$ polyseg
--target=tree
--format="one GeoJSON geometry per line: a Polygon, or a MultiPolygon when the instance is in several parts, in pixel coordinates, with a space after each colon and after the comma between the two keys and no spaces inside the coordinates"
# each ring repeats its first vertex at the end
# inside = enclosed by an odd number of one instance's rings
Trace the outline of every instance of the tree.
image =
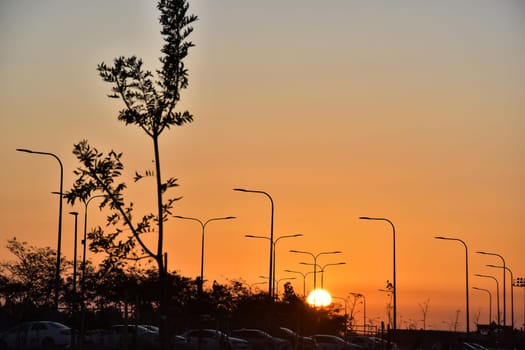
{"type": "Polygon", "coordinates": [[[20,301],[28,301],[37,306],[42,307],[53,303],[51,292],[54,281],[53,278],[55,271],[54,261],[56,261],[56,252],[49,247],[43,248],[38,248],[28,245],[27,242],[19,242],[16,237],[8,240],[7,248],[17,259],[17,261],[3,263],[3,268],[8,272],[10,276],[8,284],[5,288],[4,293],[11,291],[16,291],[15,295],[5,297],[18,297],[20,301]]]}
{"type": "MultiPolygon", "coordinates": [[[[187,13],[189,6],[186,0],[158,0],[157,7],[160,12],[159,21],[162,27],[161,32],[165,42],[161,50],[160,61],[163,67],[156,71],[156,76],[150,71],[144,70],[142,60],[135,56],[115,58],[112,66],[101,62],[96,69],[103,80],[113,85],[110,97],[123,100],[124,108],[119,111],[118,118],[127,125],[132,124],[142,129],[151,140],[153,147],[155,169],[142,173],[136,172],[134,180],[138,181],[145,177],[154,177],[156,181],[156,212],[147,214],[137,221],[133,221],[133,202],[126,202],[124,198],[125,183],[119,181],[124,166],[121,160],[122,154],[111,150],[107,155],[90,146],[85,139],[74,146],[73,152],[82,165],[74,172],[78,177],[67,196],[68,202],[74,204],[75,200],[87,201],[95,191],[102,191],[105,196],[99,207],[109,206],[113,213],[108,219],[108,224],[115,228],[114,232],[106,233],[100,228],[92,234],[94,249],[101,249],[109,253],[105,262],[108,267],[122,264],[123,260],[130,258],[135,260],[147,257],[155,261],[159,272],[161,320],[165,320],[166,300],[166,269],[163,249],[164,231],[164,223],[170,214],[174,202],[181,198],[163,198],[166,192],[177,185],[177,179],[171,178],[164,181],[161,176],[159,137],[167,129],[173,126],[180,126],[193,120],[193,116],[187,111],[179,112],[174,110],[180,99],[180,91],[188,87],[188,72],[183,62],[194,43],[187,40],[193,29],[191,24],[197,20],[196,16],[187,13]],[[157,234],[156,247],[148,247],[142,238],[143,233],[154,231],[153,226],[157,234]],[[127,227],[132,232],[128,238],[122,239],[123,227],[127,227]],[[137,244],[140,249],[140,255],[136,251],[137,244]]],[[[161,321],[161,340],[164,349],[167,345],[167,338],[161,321]]]]}

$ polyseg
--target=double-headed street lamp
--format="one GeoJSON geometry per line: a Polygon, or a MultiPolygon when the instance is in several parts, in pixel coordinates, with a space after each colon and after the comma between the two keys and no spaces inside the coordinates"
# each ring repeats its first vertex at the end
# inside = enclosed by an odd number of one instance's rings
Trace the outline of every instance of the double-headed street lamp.
{"type": "Polygon", "coordinates": [[[306,278],[308,275],[313,273],[312,271],[305,273],[298,271],[286,269],[286,270],[283,271],[286,272],[300,274],[303,278],[303,297],[306,297],[306,287],[305,289],[306,283],[306,278]]]}
{"type": "MultiPolygon", "coordinates": [[[[339,262],[335,263],[329,263],[322,266],[318,265],[320,264],[315,264],[316,269],[318,266],[319,270],[318,270],[321,274],[321,289],[325,288],[324,287],[324,274],[325,270],[328,266],[343,265],[347,263],[345,262],[339,262]]],[[[307,265],[315,265],[312,263],[300,262],[300,264],[307,265]]]]}
{"type": "Polygon", "coordinates": [[[512,282],[513,280],[514,282],[513,274],[511,270],[508,266],[499,266],[491,264],[488,264],[487,267],[497,268],[501,268],[509,272],[511,278],[511,321],[512,329],[514,329],[514,296],[513,289],[514,285],[512,282]]]}
{"type": "Polygon", "coordinates": [[[190,220],[198,222],[202,228],[201,251],[201,261],[200,276],[200,280],[198,286],[198,290],[199,294],[202,294],[203,290],[204,277],[203,273],[204,267],[204,252],[205,232],[205,228],[208,223],[212,221],[225,220],[233,219],[237,217],[232,216],[213,218],[203,222],[203,221],[197,218],[175,215],[174,217],[176,218],[190,220]]]}
{"type": "Polygon", "coordinates": [[[480,288],[473,286],[472,289],[477,290],[484,291],[488,293],[489,297],[489,312],[488,325],[490,325],[492,321],[492,314],[491,310],[492,306],[492,295],[490,291],[488,289],[480,288]]]}
{"type": "MultiPolygon", "coordinates": [[[[291,238],[300,237],[304,235],[302,234],[294,234],[290,235],[287,235],[281,236],[274,240],[273,243],[273,264],[272,262],[273,268],[272,274],[273,278],[272,287],[275,290],[272,290],[273,295],[275,295],[276,273],[275,274],[276,266],[276,246],[279,240],[286,238],[291,238]]],[[[271,240],[271,238],[270,237],[255,235],[246,234],[245,237],[250,238],[264,239],[271,240]]]]}
{"type": "Polygon", "coordinates": [[[462,240],[458,238],[452,238],[440,236],[436,236],[435,239],[446,240],[457,241],[461,243],[464,247],[465,249],[465,265],[466,287],[466,334],[468,338],[470,331],[470,326],[469,321],[470,323],[469,314],[469,287],[468,258],[468,249],[466,243],[462,240]]]}
{"type": "Polygon", "coordinates": [[[293,277],[283,277],[285,278],[281,278],[276,281],[276,286],[277,300],[279,297],[279,284],[281,281],[290,280],[294,280],[297,278],[293,277]]]}
{"type": "Polygon", "coordinates": [[[95,195],[91,197],[84,202],[84,217],[83,238],[82,242],[83,246],[82,271],[81,286],[82,299],[83,299],[85,286],[84,287],[85,282],[86,266],[86,260],[87,238],[87,233],[88,211],[88,206],[91,201],[92,200],[98,198],[102,198],[106,196],[101,194],[99,195],[95,195]]]}
{"type": "Polygon", "coordinates": [[[367,220],[386,221],[391,225],[393,237],[393,288],[392,292],[393,296],[393,330],[395,331],[397,328],[397,290],[396,267],[396,232],[395,227],[392,221],[387,218],[375,217],[362,216],[358,218],[362,220],[367,220]]]}
{"type": "Polygon", "coordinates": [[[497,300],[496,298],[497,306],[497,321],[498,327],[500,324],[500,310],[499,287],[499,283],[497,279],[494,276],[481,274],[476,274],[473,276],[485,278],[489,278],[495,281],[496,283],[496,292],[497,300]]]}
{"type": "Polygon", "coordinates": [[[316,290],[316,280],[317,262],[317,258],[322,255],[332,254],[336,254],[343,253],[340,251],[333,251],[321,252],[317,254],[313,254],[313,253],[307,251],[291,250],[289,251],[293,253],[305,254],[310,255],[313,259],[313,264],[312,264],[314,267],[313,271],[314,275],[314,290],[316,290]]]}
{"type": "Polygon", "coordinates": [[[61,161],[59,157],[53,153],[47,152],[35,151],[28,149],[15,149],[18,151],[27,153],[45,155],[50,156],[54,158],[58,161],[60,167],[60,171],[59,208],[58,231],[57,246],[57,258],[55,276],[55,289],[54,302],[55,310],[58,311],[59,298],[60,278],[61,252],[62,223],[63,184],[63,166],[61,161]]]}
{"type": "Polygon", "coordinates": [[[496,256],[500,258],[503,264],[503,326],[506,326],[506,275],[505,266],[506,266],[504,258],[501,255],[494,253],[482,251],[477,251],[476,253],[484,255],[487,255],[496,256]]]}
{"type": "Polygon", "coordinates": [[[274,298],[273,293],[273,280],[274,282],[273,273],[273,250],[274,246],[273,242],[274,242],[273,238],[274,224],[274,203],[272,198],[269,193],[264,191],[239,188],[235,188],[232,190],[241,192],[254,193],[262,194],[268,197],[270,201],[271,205],[271,215],[270,238],[269,267],[269,280],[268,293],[271,300],[274,298]]]}

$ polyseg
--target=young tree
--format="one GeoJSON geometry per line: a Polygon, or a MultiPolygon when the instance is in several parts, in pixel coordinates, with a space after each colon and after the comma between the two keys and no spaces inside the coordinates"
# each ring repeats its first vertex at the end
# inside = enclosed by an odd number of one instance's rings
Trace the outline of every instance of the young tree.
{"type": "Polygon", "coordinates": [[[114,58],[113,65],[99,64],[97,69],[103,81],[113,85],[110,97],[123,100],[124,106],[117,118],[127,124],[137,125],[152,140],[155,169],[135,174],[135,182],[147,176],[154,176],[156,181],[156,211],[145,215],[138,221],[133,220],[133,203],[124,201],[125,183],[118,180],[124,167],[121,161],[122,154],[112,151],[105,155],[89,145],[85,140],[75,145],[73,152],[82,165],[74,172],[78,177],[67,197],[69,202],[73,204],[76,200],[87,201],[95,191],[102,191],[106,197],[99,206],[109,206],[113,213],[108,219],[108,224],[115,227],[115,232],[107,233],[100,228],[90,236],[94,239],[91,247],[106,251],[108,256],[105,262],[107,266],[118,265],[126,258],[139,259],[145,257],[153,259],[158,266],[160,287],[161,335],[163,347],[167,345],[162,323],[165,319],[165,296],[166,269],[163,249],[164,235],[164,223],[168,218],[174,202],[180,198],[164,198],[166,191],[178,185],[176,178],[162,179],[159,145],[159,137],[167,129],[174,126],[180,126],[193,120],[192,115],[187,111],[174,111],[180,99],[181,90],[188,86],[188,72],[183,62],[194,43],[187,40],[193,29],[191,25],[198,18],[194,15],[188,14],[188,0],[158,0],[157,7],[160,12],[159,21],[162,27],[161,32],[165,41],[160,59],[162,66],[155,75],[150,71],[144,70],[142,60],[135,56],[114,58]],[[143,239],[142,233],[154,231],[158,233],[156,247],[148,247],[143,239]],[[132,231],[129,237],[122,239],[123,226],[132,231]],[[135,249],[138,244],[142,253],[138,254],[135,249]]]}

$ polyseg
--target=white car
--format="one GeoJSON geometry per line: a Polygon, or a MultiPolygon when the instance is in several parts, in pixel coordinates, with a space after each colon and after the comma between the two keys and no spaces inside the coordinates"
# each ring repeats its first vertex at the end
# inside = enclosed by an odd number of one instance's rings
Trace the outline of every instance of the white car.
{"type": "Polygon", "coordinates": [[[2,334],[0,338],[0,350],[7,350],[25,348],[37,348],[41,347],[45,349],[49,349],[68,346],[71,344],[72,336],[77,337],[76,332],[68,326],[57,322],[47,321],[33,321],[20,324],[11,328],[2,334]]]}
{"type": "Polygon", "coordinates": [[[229,336],[221,331],[213,329],[191,329],[179,335],[183,336],[187,341],[187,349],[216,350],[228,349],[233,350],[250,350],[250,345],[246,340],[229,336]],[[200,342],[200,348],[199,345],[199,340],[200,342]]]}
{"type": "Polygon", "coordinates": [[[316,344],[316,349],[323,350],[348,350],[352,349],[351,345],[340,337],[332,335],[315,335],[311,336],[314,340],[316,344]]]}

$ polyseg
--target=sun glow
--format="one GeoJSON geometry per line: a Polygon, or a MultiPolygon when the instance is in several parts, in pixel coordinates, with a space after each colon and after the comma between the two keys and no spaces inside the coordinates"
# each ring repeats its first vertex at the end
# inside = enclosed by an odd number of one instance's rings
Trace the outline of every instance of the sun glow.
{"type": "Polygon", "coordinates": [[[332,300],[331,296],[329,292],[323,289],[318,289],[311,291],[307,298],[307,302],[311,305],[317,307],[322,307],[330,305],[332,300]]]}

